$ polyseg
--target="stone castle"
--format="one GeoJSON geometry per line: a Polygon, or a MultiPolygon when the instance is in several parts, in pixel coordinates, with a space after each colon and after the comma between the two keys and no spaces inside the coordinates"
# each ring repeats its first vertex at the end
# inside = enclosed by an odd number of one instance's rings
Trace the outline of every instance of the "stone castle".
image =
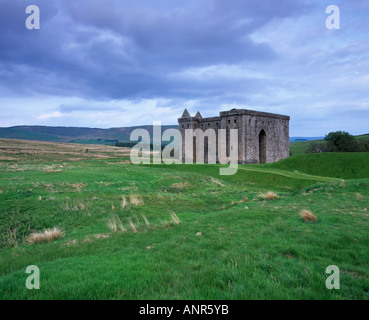
{"type": "MultiPolygon", "coordinates": [[[[228,131],[231,129],[238,129],[238,163],[242,164],[251,163],[267,163],[274,162],[289,157],[289,116],[255,111],[243,109],[233,109],[229,111],[220,112],[220,116],[215,117],[203,118],[199,111],[193,118],[189,113],[186,108],[182,116],[178,119],[179,127],[182,137],[182,153],[183,161],[185,158],[185,130],[189,129],[206,131],[208,129],[214,129],[218,138],[218,129],[227,129],[227,148],[229,148],[229,136],[228,131]]],[[[207,163],[207,146],[206,142],[204,146],[205,158],[205,163],[207,163]]],[[[196,162],[196,152],[194,151],[193,161],[196,162]]],[[[194,138],[193,146],[196,148],[196,138],[194,138]]],[[[218,149],[216,162],[220,162],[218,158],[218,149]]]]}

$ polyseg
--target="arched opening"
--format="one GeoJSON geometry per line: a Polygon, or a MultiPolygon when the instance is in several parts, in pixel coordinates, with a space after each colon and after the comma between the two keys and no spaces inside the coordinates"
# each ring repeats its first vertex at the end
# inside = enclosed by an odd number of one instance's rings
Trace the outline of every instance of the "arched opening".
{"type": "Polygon", "coordinates": [[[194,135],[193,140],[193,154],[192,159],[193,157],[193,163],[196,163],[197,159],[196,158],[196,152],[197,148],[196,143],[196,138],[194,135]]]}
{"type": "Polygon", "coordinates": [[[207,136],[205,136],[204,139],[204,163],[208,163],[209,159],[208,160],[209,144],[209,140],[207,136]]]}
{"type": "Polygon", "coordinates": [[[261,130],[260,134],[259,132],[259,163],[266,163],[266,151],[267,139],[266,134],[264,130],[261,130]]]}

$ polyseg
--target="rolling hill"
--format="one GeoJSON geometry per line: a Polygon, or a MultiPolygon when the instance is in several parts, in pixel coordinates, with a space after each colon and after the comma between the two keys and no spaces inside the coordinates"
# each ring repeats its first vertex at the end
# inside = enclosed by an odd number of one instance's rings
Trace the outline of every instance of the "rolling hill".
{"type": "Polygon", "coordinates": [[[352,179],[369,178],[369,153],[365,152],[361,153],[344,153],[324,152],[326,153],[321,153],[298,155],[290,157],[275,163],[263,165],[268,168],[272,168],[296,172],[301,172],[312,175],[346,179],[352,179]]]}
{"type": "MultiPolygon", "coordinates": [[[[0,138],[14,139],[33,140],[53,142],[66,142],[73,143],[96,144],[113,144],[118,141],[122,142],[126,142],[130,141],[130,135],[133,130],[138,129],[147,129],[152,136],[153,129],[153,125],[145,125],[141,126],[127,127],[105,129],[81,127],[63,127],[41,126],[17,126],[6,128],[0,128],[0,138]]],[[[171,128],[179,128],[175,125],[171,125],[167,126],[162,126],[162,131],[171,128]]]]}

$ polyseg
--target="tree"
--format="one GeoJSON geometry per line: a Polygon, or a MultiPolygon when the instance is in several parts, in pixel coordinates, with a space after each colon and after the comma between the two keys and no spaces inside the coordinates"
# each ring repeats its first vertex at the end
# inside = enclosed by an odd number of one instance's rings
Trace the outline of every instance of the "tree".
{"type": "Polygon", "coordinates": [[[332,141],[336,146],[340,140],[344,138],[345,139],[350,140],[354,140],[354,136],[353,136],[347,132],[343,131],[338,131],[334,132],[331,132],[325,136],[324,140],[328,141],[332,141]]]}
{"type": "Polygon", "coordinates": [[[357,142],[353,136],[347,132],[343,131],[337,131],[335,132],[331,132],[327,135],[325,136],[324,140],[327,141],[327,151],[330,152],[358,152],[360,148],[359,144],[357,142]]]}

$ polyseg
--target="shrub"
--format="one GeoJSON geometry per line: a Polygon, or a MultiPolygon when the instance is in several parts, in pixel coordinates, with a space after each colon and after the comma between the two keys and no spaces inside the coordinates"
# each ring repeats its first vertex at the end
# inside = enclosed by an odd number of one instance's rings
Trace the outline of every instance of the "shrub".
{"type": "Polygon", "coordinates": [[[134,206],[139,206],[144,204],[144,203],[141,197],[131,194],[130,197],[130,204],[134,206]]]}
{"type": "Polygon", "coordinates": [[[360,193],[356,193],[356,196],[359,201],[363,200],[364,198],[360,193]]]}
{"type": "Polygon", "coordinates": [[[118,232],[118,227],[122,233],[123,232],[127,231],[124,227],[118,215],[112,215],[112,217],[111,218],[107,220],[107,225],[110,230],[114,232],[118,232]]]}
{"type": "Polygon", "coordinates": [[[311,212],[313,211],[307,210],[303,209],[305,210],[301,210],[299,214],[300,214],[301,218],[306,222],[317,222],[318,220],[316,216],[311,212]]]}
{"type": "Polygon", "coordinates": [[[132,231],[135,232],[137,232],[137,230],[131,218],[128,218],[128,222],[130,226],[132,231]]]}
{"type": "Polygon", "coordinates": [[[47,229],[44,231],[40,233],[33,233],[27,238],[27,242],[32,245],[35,244],[47,242],[50,242],[54,240],[59,239],[64,237],[65,233],[56,227],[52,228],[54,229],[47,229]]]}
{"type": "Polygon", "coordinates": [[[171,216],[172,222],[176,224],[180,224],[181,222],[175,213],[175,212],[172,211],[170,214],[171,216]]]}
{"type": "Polygon", "coordinates": [[[121,208],[124,209],[127,205],[127,201],[125,196],[123,194],[122,199],[121,208]]]}
{"type": "Polygon", "coordinates": [[[259,196],[265,200],[273,200],[279,197],[278,196],[276,193],[275,193],[271,191],[269,191],[269,192],[265,194],[262,194],[259,196]]]}

